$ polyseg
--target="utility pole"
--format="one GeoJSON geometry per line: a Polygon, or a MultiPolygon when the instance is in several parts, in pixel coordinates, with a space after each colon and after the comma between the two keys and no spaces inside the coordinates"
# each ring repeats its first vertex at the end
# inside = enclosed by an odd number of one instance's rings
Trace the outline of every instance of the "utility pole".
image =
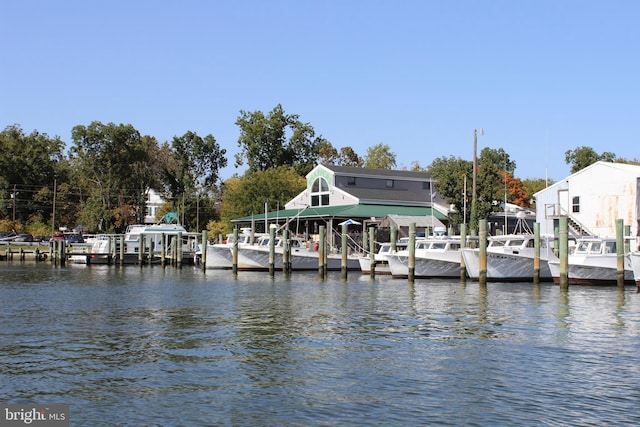
{"type": "Polygon", "coordinates": [[[54,181],[53,200],[52,221],[52,237],[55,233],[55,219],[56,203],[57,183],[57,177],[54,177],[54,181]]]}
{"type": "Polygon", "coordinates": [[[481,135],[485,134],[483,129],[478,130],[474,128],[473,153],[473,172],[472,195],[471,217],[470,221],[472,230],[472,235],[475,234],[474,232],[477,228],[477,189],[476,185],[477,179],[477,137],[478,133],[481,135]]]}

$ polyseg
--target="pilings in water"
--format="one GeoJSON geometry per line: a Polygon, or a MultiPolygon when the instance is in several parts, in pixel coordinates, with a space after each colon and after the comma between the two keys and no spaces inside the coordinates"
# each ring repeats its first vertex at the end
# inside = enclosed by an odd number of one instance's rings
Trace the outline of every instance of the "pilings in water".
{"type": "Polygon", "coordinates": [[[625,254],[624,239],[624,224],[623,219],[616,219],[616,252],[617,258],[616,273],[617,285],[620,287],[624,287],[624,258],[625,254]]]}
{"type": "Polygon", "coordinates": [[[237,276],[238,270],[238,239],[239,237],[238,226],[234,227],[233,235],[234,239],[233,243],[232,256],[232,270],[234,277],[237,276]]]}
{"type": "Polygon", "coordinates": [[[479,236],[478,234],[479,241],[479,277],[478,279],[481,284],[486,284],[487,266],[487,256],[486,252],[487,248],[487,220],[479,220],[479,236]]]}
{"type": "Polygon", "coordinates": [[[559,238],[558,242],[559,271],[559,283],[560,287],[565,288],[568,286],[568,221],[567,217],[561,217],[559,220],[559,232],[558,234],[559,238]]]}
{"type": "Polygon", "coordinates": [[[320,240],[318,248],[318,274],[321,279],[326,279],[327,277],[326,252],[327,248],[326,247],[326,233],[325,226],[322,224],[319,228],[319,238],[320,240]]]}
{"type": "MultiPolygon", "coordinates": [[[[369,236],[370,257],[370,275],[371,279],[375,279],[375,271],[376,265],[375,252],[376,254],[375,247],[375,231],[374,227],[369,227],[369,233],[368,238],[369,236]]],[[[392,250],[394,250],[395,243],[392,243],[392,250]]]]}
{"type": "Polygon", "coordinates": [[[540,281],[540,224],[536,222],[534,225],[534,257],[533,262],[534,266],[533,273],[533,282],[537,285],[540,281]]]}
{"type": "Polygon", "coordinates": [[[275,235],[276,227],[269,227],[269,237],[270,235],[269,244],[269,271],[270,277],[274,277],[275,269],[275,235]]]}
{"type": "Polygon", "coordinates": [[[348,276],[348,270],[347,266],[348,258],[347,260],[348,251],[347,238],[348,228],[347,224],[343,223],[341,231],[341,276],[342,280],[346,280],[348,276]]]}
{"type": "Polygon", "coordinates": [[[466,224],[460,224],[460,235],[461,239],[460,246],[460,277],[461,281],[466,280],[467,273],[466,272],[466,266],[462,252],[463,249],[466,248],[466,224]]]}
{"type": "Polygon", "coordinates": [[[409,283],[413,283],[415,279],[415,251],[416,229],[416,222],[410,223],[409,228],[409,240],[408,253],[409,257],[408,262],[408,279],[409,283]]]}
{"type": "Polygon", "coordinates": [[[286,275],[290,275],[292,271],[292,260],[291,253],[290,234],[290,230],[286,229],[283,232],[283,255],[282,263],[283,273],[286,275]]]}

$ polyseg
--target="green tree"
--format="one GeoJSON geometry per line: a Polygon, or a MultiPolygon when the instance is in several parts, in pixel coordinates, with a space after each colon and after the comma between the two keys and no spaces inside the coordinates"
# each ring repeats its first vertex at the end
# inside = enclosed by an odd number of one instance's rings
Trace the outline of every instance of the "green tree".
{"type": "Polygon", "coordinates": [[[83,207],[82,216],[90,228],[96,228],[101,224],[107,223],[109,227],[113,225],[122,227],[131,222],[139,222],[144,215],[147,186],[156,174],[154,168],[156,166],[154,154],[158,149],[156,139],[148,137],[143,138],[137,130],[131,125],[109,123],[105,125],[95,120],[87,127],[80,125],[72,128],[72,139],[74,144],[71,148],[69,156],[77,181],[85,187],[87,202],[83,207]],[[127,212],[122,211],[122,206],[132,206],[131,210],[127,212]],[[117,216],[118,224],[113,223],[117,216]]]}
{"type": "Polygon", "coordinates": [[[476,210],[474,216],[472,187],[473,171],[473,162],[453,157],[443,157],[434,159],[428,169],[435,182],[434,187],[447,202],[455,206],[455,212],[450,216],[454,224],[464,223],[464,211],[467,211],[467,220],[470,230],[478,230],[478,219],[487,219],[491,212],[503,210],[502,204],[505,200],[505,170],[506,174],[507,203],[516,201],[521,204],[528,197],[519,179],[511,178],[516,165],[503,149],[496,149],[484,148],[477,160],[478,167],[476,182],[476,210]]]}
{"type": "Polygon", "coordinates": [[[547,180],[543,178],[539,178],[535,179],[533,178],[530,178],[522,180],[522,186],[527,193],[528,193],[532,200],[532,208],[536,209],[535,203],[535,199],[533,197],[534,194],[553,184],[553,180],[547,180]]]}
{"type": "Polygon", "coordinates": [[[449,157],[441,157],[434,159],[428,168],[428,172],[432,176],[434,188],[447,202],[455,207],[454,211],[451,215],[451,219],[454,224],[458,224],[467,223],[469,218],[471,205],[471,180],[473,168],[473,162],[451,156],[449,157]]]}
{"type": "Polygon", "coordinates": [[[368,148],[367,153],[364,159],[364,168],[383,169],[394,169],[396,166],[396,154],[392,152],[390,148],[387,144],[380,143],[368,148]]]}
{"type": "Polygon", "coordinates": [[[268,211],[284,208],[284,204],[296,196],[306,188],[306,180],[302,177],[291,167],[283,166],[276,168],[272,168],[261,171],[248,171],[241,177],[233,177],[225,181],[223,188],[222,204],[220,209],[222,221],[227,222],[235,218],[258,214],[264,212],[266,202],[268,211]]]}
{"type": "Polygon", "coordinates": [[[241,150],[235,156],[235,167],[242,166],[245,158],[250,171],[259,171],[282,166],[293,167],[302,176],[306,175],[316,164],[322,148],[326,148],[326,139],[320,136],[316,138],[314,129],[310,124],[301,122],[298,115],[285,113],[282,107],[279,103],[274,109],[265,116],[261,111],[249,112],[241,110],[236,122],[240,129],[238,144],[241,150]]]}
{"type": "Polygon", "coordinates": [[[354,151],[352,147],[347,146],[340,149],[340,153],[338,159],[338,166],[355,167],[363,167],[364,162],[362,158],[354,151]]]}
{"type": "Polygon", "coordinates": [[[339,158],[339,154],[337,150],[330,142],[326,141],[326,142],[319,144],[318,151],[318,157],[317,161],[320,163],[329,164],[336,164],[339,158]]]}
{"type": "MultiPolygon", "coordinates": [[[[498,149],[493,149],[485,147],[481,152],[477,160],[478,167],[476,184],[477,190],[477,202],[474,218],[474,211],[472,205],[472,216],[470,222],[471,229],[477,230],[478,219],[488,219],[490,212],[497,212],[502,210],[501,204],[505,201],[505,170],[508,175],[513,176],[516,165],[502,148],[498,149]]],[[[506,202],[510,202],[508,193],[506,202]]]]}
{"type": "Polygon", "coordinates": [[[202,201],[204,206],[208,205],[209,194],[217,194],[220,170],[227,166],[226,149],[221,148],[213,135],[209,134],[203,138],[191,131],[187,131],[184,135],[173,137],[171,149],[166,146],[160,150],[161,175],[164,179],[164,196],[173,202],[183,212],[182,221],[185,227],[199,228],[200,202],[202,201]],[[184,215],[188,212],[189,216],[184,215]]]}
{"type": "Polygon", "coordinates": [[[571,173],[577,172],[598,161],[614,162],[616,159],[616,155],[611,152],[603,152],[602,154],[598,154],[594,149],[590,147],[580,146],[573,150],[567,150],[565,153],[565,162],[567,165],[571,165],[571,173]]]}
{"type": "Polygon", "coordinates": [[[58,137],[51,138],[45,133],[39,133],[37,130],[28,135],[17,124],[5,128],[0,134],[0,199],[2,203],[1,209],[7,217],[13,218],[14,206],[17,221],[25,221],[33,215],[48,219],[52,210],[51,200],[38,199],[37,194],[47,188],[52,188],[56,174],[57,164],[63,160],[64,142],[58,137]]]}

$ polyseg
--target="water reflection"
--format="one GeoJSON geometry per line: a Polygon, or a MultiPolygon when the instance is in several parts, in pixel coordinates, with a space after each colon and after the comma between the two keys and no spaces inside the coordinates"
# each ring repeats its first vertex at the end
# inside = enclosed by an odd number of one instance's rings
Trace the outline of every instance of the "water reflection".
{"type": "Polygon", "coordinates": [[[639,422],[634,397],[640,396],[640,373],[637,340],[640,335],[640,296],[631,289],[575,287],[564,289],[551,284],[466,282],[422,279],[411,283],[386,277],[342,281],[339,274],[320,281],[315,273],[269,278],[267,274],[240,273],[235,280],[230,273],[154,268],[0,268],[0,295],[5,303],[0,314],[0,392],[10,402],[69,401],[77,425],[130,425],[570,425],[631,424],[639,422]]]}

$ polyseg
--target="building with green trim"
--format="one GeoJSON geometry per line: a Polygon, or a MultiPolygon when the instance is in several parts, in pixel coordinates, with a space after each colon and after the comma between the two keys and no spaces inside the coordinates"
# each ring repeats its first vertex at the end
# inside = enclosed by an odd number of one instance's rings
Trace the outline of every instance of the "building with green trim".
{"type": "Polygon", "coordinates": [[[421,224],[424,231],[429,235],[433,227],[448,227],[448,205],[435,191],[430,173],[424,172],[347,167],[323,164],[317,166],[306,176],[307,188],[286,204],[284,209],[235,219],[231,222],[244,225],[251,223],[255,231],[265,231],[272,223],[282,227],[286,224],[291,231],[299,235],[312,236],[318,233],[319,226],[323,225],[329,230],[335,230],[342,222],[350,220],[358,223],[349,226],[352,233],[359,235],[370,226],[379,224],[387,215],[412,217],[425,219],[415,223],[418,228],[421,224]]]}

